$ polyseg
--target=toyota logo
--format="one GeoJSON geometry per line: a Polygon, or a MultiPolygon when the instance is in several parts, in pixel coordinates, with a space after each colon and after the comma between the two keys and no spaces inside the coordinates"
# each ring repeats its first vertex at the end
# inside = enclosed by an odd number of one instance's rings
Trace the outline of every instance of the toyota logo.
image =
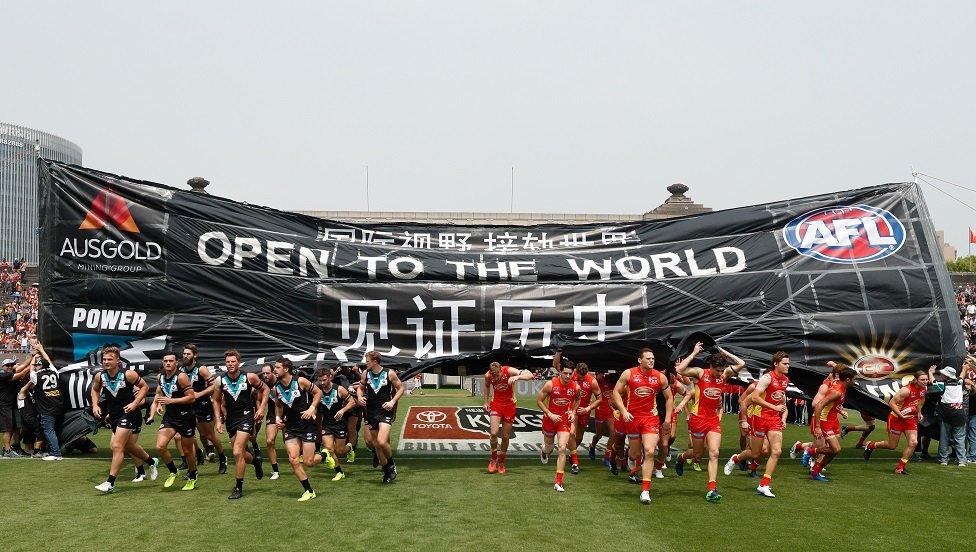
{"type": "Polygon", "coordinates": [[[416,414],[417,420],[427,423],[435,423],[442,422],[446,420],[447,416],[444,412],[436,411],[422,411],[416,414]]]}

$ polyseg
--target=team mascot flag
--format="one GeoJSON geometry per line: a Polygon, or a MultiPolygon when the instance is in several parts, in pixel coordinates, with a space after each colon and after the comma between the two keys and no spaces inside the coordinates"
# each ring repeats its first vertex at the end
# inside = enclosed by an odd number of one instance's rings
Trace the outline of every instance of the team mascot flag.
{"type": "Polygon", "coordinates": [[[507,361],[547,354],[561,343],[581,345],[593,370],[618,370],[634,365],[640,343],[676,345],[693,332],[701,332],[748,361],[749,378],[757,376],[777,349],[791,354],[790,380],[808,396],[816,392],[830,359],[852,365],[861,372],[848,405],[883,416],[886,401],[915,370],[934,364],[959,366],[963,353],[962,330],[948,275],[920,189],[912,183],[883,185],[664,220],[575,225],[463,226],[408,223],[354,224],[289,213],[79,167],[40,160],[41,338],[59,362],[81,369],[98,362],[100,348],[118,343],[125,363],[150,374],[158,368],[162,350],[196,342],[204,362],[221,364],[224,349],[237,348],[249,366],[284,353],[294,360],[331,364],[361,361],[365,351],[376,350],[407,377],[422,370],[474,374],[495,358],[507,361]]]}

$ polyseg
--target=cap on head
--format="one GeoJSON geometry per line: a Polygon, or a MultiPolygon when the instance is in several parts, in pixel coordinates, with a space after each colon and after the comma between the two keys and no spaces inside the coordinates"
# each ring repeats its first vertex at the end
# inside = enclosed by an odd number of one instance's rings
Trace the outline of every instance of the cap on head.
{"type": "Polygon", "coordinates": [[[16,365],[16,361],[14,359],[8,358],[4,359],[0,365],[5,366],[9,366],[16,365]]]}
{"type": "Polygon", "coordinates": [[[940,374],[950,379],[957,379],[957,372],[955,368],[951,367],[945,367],[939,371],[940,374]]]}

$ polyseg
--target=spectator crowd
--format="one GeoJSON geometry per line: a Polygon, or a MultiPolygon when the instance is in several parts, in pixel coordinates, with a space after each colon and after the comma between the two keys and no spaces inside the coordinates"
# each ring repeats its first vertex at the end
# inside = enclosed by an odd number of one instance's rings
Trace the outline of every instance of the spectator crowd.
{"type": "Polygon", "coordinates": [[[3,257],[0,261],[0,318],[0,355],[23,354],[29,352],[29,336],[35,335],[38,315],[38,305],[37,288],[25,284],[26,263],[19,259],[11,261],[3,257]]]}

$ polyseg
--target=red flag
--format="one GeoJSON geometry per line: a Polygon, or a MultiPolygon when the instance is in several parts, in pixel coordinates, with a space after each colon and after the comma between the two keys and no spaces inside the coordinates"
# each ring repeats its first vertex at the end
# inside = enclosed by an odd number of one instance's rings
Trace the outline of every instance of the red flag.
{"type": "Polygon", "coordinates": [[[976,231],[975,233],[971,227],[969,230],[969,243],[972,244],[976,244],[976,231]]]}

